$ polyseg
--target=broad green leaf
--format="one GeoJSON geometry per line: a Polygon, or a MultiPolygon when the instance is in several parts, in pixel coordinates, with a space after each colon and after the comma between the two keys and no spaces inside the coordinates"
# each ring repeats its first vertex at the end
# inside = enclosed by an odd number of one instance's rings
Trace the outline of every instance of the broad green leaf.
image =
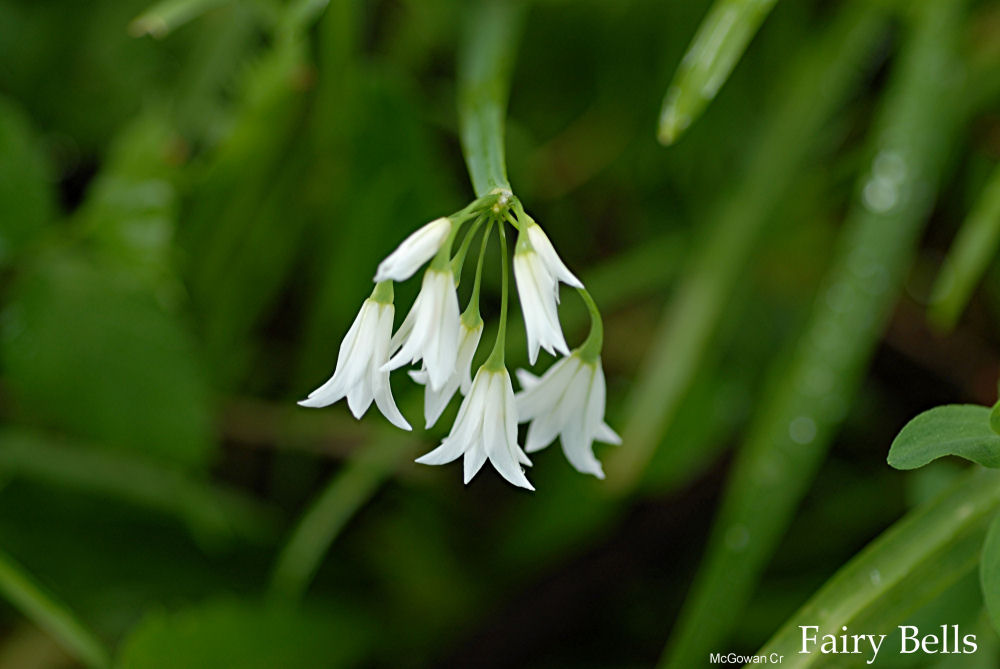
{"type": "Polygon", "coordinates": [[[889,451],[888,462],[892,467],[905,470],[918,468],[938,458],[953,455],[993,468],[1000,467],[1000,436],[990,429],[991,411],[986,407],[971,405],[948,405],[931,409],[920,414],[907,423],[894,440],[889,451]]]}
{"type": "Polygon", "coordinates": [[[356,666],[368,641],[361,624],[353,617],[257,603],[220,600],[193,607],[173,614],[155,613],[144,619],[124,642],[116,666],[121,669],[215,669],[226,667],[245,669],[274,669],[280,667],[300,669],[325,669],[356,666]]]}
{"type": "Polygon", "coordinates": [[[1000,400],[991,408],[989,415],[989,424],[992,431],[996,434],[1000,434],[1000,400]]]}
{"type": "Polygon", "coordinates": [[[204,465],[210,458],[213,440],[208,388],[190,336],[181,322],[162,308],[151,294],[134,286],[132,282],[66,252],[54,252],[41,259],[37,267],[19,280],[3,313],[0,351],[12,393],[21,410],[34,418],[109,447],[139,451],[180,465],[204,465]]]}
{"type": "Polygon", "coordinates": [[[181,289],[173,270],[172,248],[178,204],[176,188],[173,183],[178,162],[183,156],[182,143],[161,115],[149,113],[135,119],[119,132],[100,173],[89,187],[86,200],[76,216],[101,261],[113,264],[157,291],[157,295],[175,302],[181,289]]]}
{"type": "Polygon", "coordinates": [[[0,267],[9,264],[16,253],[40,234],[55,212],[55,194],[44,159],[27,120],[15,107],[4,98],[0,98],[0,267]]]}
{"type": "Polygon", "coordinates": [[[1000,514],[996,514],[992,520],[983,545],[980,563],[980,581],[984,602],[994,628],[1000,632],[1000,514]]]}

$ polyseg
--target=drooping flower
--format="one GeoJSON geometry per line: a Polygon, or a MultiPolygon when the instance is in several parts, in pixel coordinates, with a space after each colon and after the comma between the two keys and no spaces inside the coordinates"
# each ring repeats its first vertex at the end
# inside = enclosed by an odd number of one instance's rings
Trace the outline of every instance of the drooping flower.
{"type": "Polygon", "coordinates": [[[463,403],[450,433],[436,449],[417,459],[418,463],[433,465],[446,464],[464,455],[464,482],[468,483],[488,459],[505,479],[516,486],[534,490],[520,466],[532,464],[517,442],[517,419],[514,394],[510,377],[506,369],[492,370],[485,367],[480,368],[463,403]]]}
{"type": "Polygon", "coordinates": [[[390,280],[401,282],[410,278],[418,269],[435,256],[452,231],[452,224],[449,218],[442,217],[426,224],[406,238],[397,248],[379,264],[374,279],[375,283],[390,280]]]}
{"type": "Polygon", "coordinates": [[[571,273],[559,257],[545,233],[537,223],[528,219],[519,235],[513,261],[513,266],[527,334],[529,359],[532,365],[536,362],[540,347],[554,355],[558,352],[568,356],[569,352],[563,335],[557,312],[559,297],[558,281],[576,288],[582,288],[583,284],[571,273]]]}
{"type": "Polygon", "coordinates": [[[383,368],[387,371],[397,369],[407,364],[423,360],[428,376],[429,386],[434,390],[441,390],[456,368],[460,329],[459,309],[454,277],[450,270],[440,270],[432,267],[425,272],[421,289],[408,314],[391,342],[391,350],[399,349],[383,368]]]}
{"type": "Polygon", "coordinates": [[[311,393],[298,404],[307,407],[325,407],[346,397],[351,413],[358,419],[367,411],[373,400],[384,416],[393,424],[405,430],[412,429],[397,407],[391,393],[388,370],[383,368],[388,360],[394,315],[393,303],[379,301],[374,298],[367,298],[363,304],[353,324],[342,341],[334,374],[328,381],[311,393]]]}
{"type": "Polygon", "coordinates": [[[427,386],[425,393],[425,414],[426,428],[432,427],[441,415],[457,389],[465,396],[472,385],[471,364],[482,335],[484,326],[481,319],[471,328],[464,317],[460,321],[460,330],[458,351],[456,365],[452,374],[439,390],[435,390],[428,384],[429,378],[426,369],[410,372],[410,376],[418,383],[427,386]]]}
{"type": "Polygon", "coordinates": [[[604,421],[606,390],[605,379],[599,356],[591,362],[584,360],[577,352],[556,362],[540,379],[525,370],[517,370],[517,377],[523,389],[515,396],[519,422],[530,422],[527,434],[525,450],[530,453],[543,449],[553,442],[556,436],[560,437],[563,452],[573,467],[582,472],[604,479],[603,467],[593,454],[593,441],[598,441],[618,445],[622,440],[604,421]]]}

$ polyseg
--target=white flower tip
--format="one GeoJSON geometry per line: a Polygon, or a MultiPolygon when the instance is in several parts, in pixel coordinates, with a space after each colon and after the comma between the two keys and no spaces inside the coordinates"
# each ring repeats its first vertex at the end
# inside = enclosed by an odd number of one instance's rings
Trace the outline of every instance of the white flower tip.
{"type": "Polygon", "coordinates": [[[374,278],[375,282],[390,280],[401,282],[410,278],[420,267],[434,256],[446,239],[451,229],[451,221],[447,218],[439,218],[426,224],[406,238],[391,254],[382,261],[378,267],[374,278]]]}
{"type": "Polygon", "coordinates": [[[522,368],[515,369],[515,375],[518,380],[519,384],[524,391],[537,385],[539,378],[530,372],[522,368]]]}
{"type": "Polygon", "coordinates": [[[306,399],[298,401],[297,404],[300,406],[310,408],[318,408],[326,405],[319,402],[315,399],[310,397],[306,399]]]}
{"type": "Polygon", "coordinates": [[[622,444],[622,438],[606,423],[601,423],[595,434],[595,439],[600,442],[618,446],[622,444]]]}

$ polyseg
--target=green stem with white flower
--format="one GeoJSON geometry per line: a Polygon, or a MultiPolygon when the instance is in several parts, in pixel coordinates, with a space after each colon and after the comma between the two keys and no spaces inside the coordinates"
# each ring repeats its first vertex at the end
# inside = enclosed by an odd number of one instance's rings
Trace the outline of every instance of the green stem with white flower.
{"type": "Polygon", "coordinates": [[[469,303],[461,318],[464,324],[471,330],[475,329],[481,326],[483,322],[480,311],[480,299],[481,283],[484,261],[489,238],[493,228],[494,221],[490,220],[484,232],[481,243],[480,252],[478,257],[472,293],[469,303]]]}
{"type": "Polygon", "coordinates": [[[451,264],[452,270],[456,278],[456,284],[460,283],[462,272],[469,248],[474,237],[483,223],[488,218],[484,215],[480,215],[476,219],[463,239],[458,251],[451,260],[451,264]]]}
{"type": "Polygon", "coordinates": [[[502,267],[502,281],[501,308],[498,331],[494,347],[489,357],[483,366],[487,370],[493,372],[499,372],[505,368],[505,349],[509,294],[509,271],[508,264],[509,258],[506,231],[501,223],[499,227],[499,233],[501,249],[502,267]]]}
{"type": "Polygon", "coordinates": [[[584,288],[577,288],[578,293],[586,305],[591,319],[591,327],[588,336],[584,342],[575,352],[585,363],[594,364],[599,360],[603,344],[603,322],[596,303],[588,291],[584,288]]]}

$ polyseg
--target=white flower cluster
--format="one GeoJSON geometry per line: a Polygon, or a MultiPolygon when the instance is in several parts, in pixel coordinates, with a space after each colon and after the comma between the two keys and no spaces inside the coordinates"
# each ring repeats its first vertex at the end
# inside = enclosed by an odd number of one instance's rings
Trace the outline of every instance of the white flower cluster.
{"type": "Polygon", "coordinates": [[[412,234],[377,267],[374,289],[342,342],[334,375],[299,404],[309,407],[324,407],[345,398],[352,413],[359,419],[373,402],[391,423],[405,430],[412,429],[395,404],[389,382],[389,372],[409,364],[422,363],[409,376],[425,387],[425,423],[428,428],[434,425],[458,390],[464,397],[450,432],[437,448],[416,460],[424,464],[445,464],[462,457],[466,484],[488,460],[510,484],[533,490],[522,467],[532,465],[526,453],[542,450],[559,436],[565,456],[576,470],[604,479],[603,469],[593,452],[593,441],[620,444],[620,437],[604,422],[606,387],[600,356],[602,333],[600,315],[581,282],[565,266],[542,228],[528,216],[511,192],[498,190],[450,217],[435,219],[412,234]],[[516,394],[504,362],[507,305],[506,224],[516,227],[518,234],[512,263],[526,330],[529,360],[534,365],[540,348],[563,356],[540,379],[522,369],[517,373],[522,390],[516,394]],[[479,311],[479,288],[486,245],[495,223],[498,228],[503,252],[503,297],[498,338],[492,353],[472,378],[471,368],[485,327],[479,311]],[[565,342],[557,312],[560,282],[579,290],[592,314],[591,334],[582,346],[571,352],[565,342]],[[485,227],[472,297],[464,314],[459,312],[457,285],[472,236],[485,227]],[[392,335],[394,313],[392,282],[406,281],[428,262],[420,292],[398,330],[392,335]],[[518,423],[529,423],[524,449],[518,443],[518,423]],[[456,235],[470,223],[458,253],[451,254],[456,235]]]}

